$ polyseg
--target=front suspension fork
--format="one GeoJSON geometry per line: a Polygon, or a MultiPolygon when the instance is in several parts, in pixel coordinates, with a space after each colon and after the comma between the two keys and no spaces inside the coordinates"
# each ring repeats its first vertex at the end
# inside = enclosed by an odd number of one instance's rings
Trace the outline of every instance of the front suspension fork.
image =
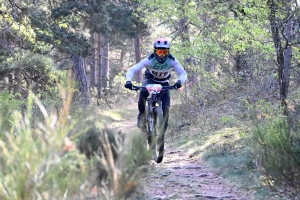
{"type": "Polygon", "coordinates": [[[150,138],[153,134],[153,116],[152,118],[153,114],[152,105],[151,106],[152,101],[151,99],[147,99],[147,103],[148,115],[148,128],[150,136],[150,138]]]}
{"type": "Polygon", "coordinates": [[[161,101],[157,101],[157,100],[155,97],[154,99],[148,98],[147,101],[148,117],[148,124],[149,122],[148,130],[151,137],[153,134],[153,120],[154,120],[153,118],[154,114],[153,112],[154,108],[158,106],[159,106],[161,110],[162,108],[162,103],[161,101]]]}

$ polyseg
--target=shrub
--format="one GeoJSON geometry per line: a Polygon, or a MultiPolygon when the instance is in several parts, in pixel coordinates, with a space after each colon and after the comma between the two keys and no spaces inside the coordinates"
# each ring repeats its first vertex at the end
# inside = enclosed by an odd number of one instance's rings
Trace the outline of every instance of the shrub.
{"type": "MultiPolygon", "coordinates": [[[[4,136],[0,141],[0,198],[5,200],[14,199],[61,199],[72,196],[81,192],[80,187],[87,179],[89,170],[87,168],[88,163],[85,161],[85,157],[77,151],[72,149],[64,149],[64,142],[71,127],[67,122],[67,115],[62,114],[61,116],[49,115],[37,99],[35,101],[43,112],[45,118],[45,122],[39,122],[37,127],[33,127],[31,121],[31,115],[33,101],[34,97],[30,95],[28,101],[28,111],[23,115],[17,111],[12,112],[13,116],[11,123],[11,128],[2,132],[4,136]]],[[[2,122],[1,127],[6,126],[2,122]]]]}
{"type": "MultiPolygon", "coordinates": [[[[9,94],[9,92],[7,91],[5,91],[0,94],[0,107],[1,123],[0,132],[4,132],[4,130],[8,130],[11,128],[13,119],[13,111],[16,110],[20,110],[21,106],[23,102],[20,100],[15,99],[13,95],[9,94]]],[[[3,137],[1,136],[0,136],[1,139],[3,137]]]]}
{"type": "Polygon", "coordinates": [[[257,157],[260,162],[269,181],[276,184],[286,183],[295,187],[299,189],[300,179],[300,134],[299,130],[291,134],[291,130],[289,126],[287,118],[285,117],[279,112],[265,113],[261,115],[256,112],[253,119],[254,123],[253,135],[254,147],[257,157]]]}
{"type": "Polygon", "coordinates": [[[124,136],[113,130],[101,129],[98,123],[101,115],[94,113],[87,120],[86,114],[92,114],[87,111],[80,115],[71,115],[69,110],[71,101],[71,94],[67,95],[64,99],[61,111],[54,114],[49,114],[37,97],[30,93],[28,98],[27,109],[23,114],[14,107],[6,109],[10,115],[10,126],[7,128],[5,120],[0,120],[0,130],[2,130],[2,137],[0,137],[0,199],[7,200],[21,199],[25,200],[38,199],[80,199],[89,198],[92,196],[102,199],[124,199],[129,197],[139,183],[139,179],[142,171],[149,166],[147,161],[151,158],[146,148],[144,138],[138,137],[133,137],[132,141],[127,140],[128,146],[124,145],[124,136]],[[33,111],[38,107],[43,117],[35,118],[38,115],[33,115],[33,111]],[[75,147],[74,139],[78,139],[78,151],[75,147]],[[96,187],[98,191],[96,193],[91,189],[96,187]]]}

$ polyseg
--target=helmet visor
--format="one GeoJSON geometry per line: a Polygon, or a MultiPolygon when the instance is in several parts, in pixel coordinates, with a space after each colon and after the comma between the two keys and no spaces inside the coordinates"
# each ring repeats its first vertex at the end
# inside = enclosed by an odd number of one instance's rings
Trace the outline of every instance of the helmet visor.
{"type": "Polygon", "coordinates": [[[156,49],[155,52],[158,56],[164,56],[168,55],[169,51],[168,49],[156,49]]]}

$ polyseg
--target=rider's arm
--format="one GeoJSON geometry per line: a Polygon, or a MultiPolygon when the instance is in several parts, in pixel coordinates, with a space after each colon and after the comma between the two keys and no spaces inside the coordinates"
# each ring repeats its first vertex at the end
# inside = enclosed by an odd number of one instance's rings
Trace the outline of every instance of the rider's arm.
{"type": "Polygon", "coordinates": [[[127,71],[126,76],[126,81],[132,81],[133,78],[136,72],[137,72],[145,67],[150,66],[151,62],[151,60],[149,60],[146,56],[146,58],[142,60],[138,63],[136,64],[127,71]]]}
{"type": "Polygon", "coordinates": [[[180,80],[182,84],[186,81],[187,77],[187,73],[186,72],[182,66],[178,61],[176,58],[172,61],[172,64],[174,68],[178,75],[178,80],[180,80]]]}

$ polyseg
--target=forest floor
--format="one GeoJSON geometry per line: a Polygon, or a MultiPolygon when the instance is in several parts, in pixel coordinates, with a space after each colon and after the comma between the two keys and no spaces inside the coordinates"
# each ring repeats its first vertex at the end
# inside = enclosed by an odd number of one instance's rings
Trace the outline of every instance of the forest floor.
{"type": "MultiPolygon", "coordinates": [[[[256,199],[253,195],[256,192],[250,188],[242,189],[236,184],[222,177],[220,170],[211,167],[200,158],[198,157],[191,157],[188,152],[188,148],[177,148],[168,137],[168,132],[167,132],[165,144],[165,152],[163,162],[158,164],[151,160],[151,170],[143,175],[139,186],[134,194],[129,198],[133,200],[160,200],[174,199],[178,200],[211,199],[245,200],[256,199]]],[[[136,114],[127,114],[123,120],[109,124],[109,128],[121,130],[124,135],[128,138],[133,134],[142,134],[136,126],[136,114]]]]}

